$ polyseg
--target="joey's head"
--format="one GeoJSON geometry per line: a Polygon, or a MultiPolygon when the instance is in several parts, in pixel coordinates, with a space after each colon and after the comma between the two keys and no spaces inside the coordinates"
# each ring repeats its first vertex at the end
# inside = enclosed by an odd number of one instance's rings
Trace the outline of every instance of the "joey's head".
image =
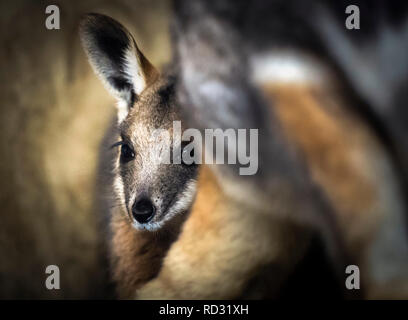
{"type": "Polygon", "coordinates": [[[197,168],[194,164],[168,162],[166,159],[173,159],[172,154],[182,154],[185,144],[179,139],[173,139],[174,121],[180,122],[180,111],[175,99],[174,78],[168,75],[161,75],[143,55],[132,36],[121,24],[106,16],[98,14],[89,14],[81,21],[80,34],[82,43],[92,67],[110,92],[117,100],[118,115],[117,142],[113,146],[116,150],[114,189],[118,200],[134,226],[139,229],[157,230],[167,221],[176,215],[185,213],[190,207],[194,199],[197,168]]]}

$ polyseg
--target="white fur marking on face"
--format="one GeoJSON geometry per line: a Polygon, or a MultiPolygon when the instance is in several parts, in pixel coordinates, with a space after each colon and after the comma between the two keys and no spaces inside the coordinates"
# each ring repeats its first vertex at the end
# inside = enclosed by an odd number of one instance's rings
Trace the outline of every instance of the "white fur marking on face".
{"type": "Polygon", "coordinates": [[[309,84],[324,85],[330,76],[328,68],[308,54],[296,52],[281,49],[253,56],[250,60],[250,65],[252,72],[252,79],[256,84],[269,83],[296,84],[309,84]]]}
{"type": "Polygon", "coordinates": [[[196,180],[192,180],[187,183],[187,184],[184,190],[181,194],[176,202],[169,210],[166,214],[164,222],[170,219],[175,215],[181,212],[182,211],[187,210],[191,205],[195,196],[196,192],[196,180]]]}
{"type": "Polygon", "coordinates": [[[114,178],[113,186],[118,200],[123,208],[126,209],[125,200],[124,201],[125,197],[124,188],[123,182],[120,176],[121,175],[116,174],[114,178]]]}

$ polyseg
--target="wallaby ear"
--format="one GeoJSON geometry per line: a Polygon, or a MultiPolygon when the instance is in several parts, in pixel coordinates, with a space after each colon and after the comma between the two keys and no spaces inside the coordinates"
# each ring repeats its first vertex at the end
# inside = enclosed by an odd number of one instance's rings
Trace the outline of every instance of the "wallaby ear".
{"type": "Polygon", "coordinates": [[[144,56],[137,46],[131,34],[119,23],[113,19],[104,15],[92,13],[85,16],[80,23],[80,38],[89,60],[94,70],[114,97],[118,98],[118,117],[120,122],[124,119],[140,93],[157,78],[158,72],[144,56]]]}

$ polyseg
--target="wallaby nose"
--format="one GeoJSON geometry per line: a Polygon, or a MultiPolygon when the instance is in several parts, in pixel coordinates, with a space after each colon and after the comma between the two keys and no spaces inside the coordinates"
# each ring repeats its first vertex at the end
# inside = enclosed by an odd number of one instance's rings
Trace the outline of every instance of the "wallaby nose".
{"type": "Polygon", "coordinates": [[[152,219],[154,215],[156,210],[151,200],[147,198],[143,198],[136,200],[132,208],[132,213],[135,220],[141,224],[146,223],[152,219]]]}

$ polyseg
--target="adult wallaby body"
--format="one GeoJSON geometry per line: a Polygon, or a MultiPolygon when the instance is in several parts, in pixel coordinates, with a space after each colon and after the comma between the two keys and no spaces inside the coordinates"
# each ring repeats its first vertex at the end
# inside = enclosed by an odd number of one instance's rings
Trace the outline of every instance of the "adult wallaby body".
{"type": "MultiPolygon", "coordinates": [[[[408,246],[406,224],[406,196],[407,150],[404,135],[406,128],[406,113],[401,106],[407,101],[405,90],[407,76],[406,59],[406,5],[381,1],[372,4],[368,1],[355,1],[361,9],[362,30],[347,30],[344,26],[346,2],[262,1],[181,1],[175,1],[174,44],[179,80],[176,92],[189,125],[199,128],[259,128],[259,172],[253,177],[240,176],[233,166],[217,166],[213,171],[232,209],[239,213],[245,204],[247,213],[257,216],[285,216],[294,221],[316,227],[322,233],[342,283],[346,279],[344,256],[361,269],[362,288],[367,297],[408,297],[408,246]]],[[[197,256],[184,254],[183,246],[194,247],[202,239],[195,235],[192,214],[178,240],[171,248],[157,277],[139,291],[139,297],[180,297],[180,292],[206,297],[216,294],[207,284],[210,280],[198,276],[212,265],[210,258],[198,264],[197,256]]],[[[233,285],[241,282],[242,274],[236,273],[234,279],[221,272],[212,278],[213,283],[226,281],[233,285]]],[[[231,251],[226,250],[217,257],[226,264],[218,266],[221,271],[231,266],[221,255],[229,256],[231,251]]],[[[218,250],[226,238],[213,243],[206,251],[218,250]]],[[[269,230],[260,228],[257,237],[267,239],[269,230]]]]}

